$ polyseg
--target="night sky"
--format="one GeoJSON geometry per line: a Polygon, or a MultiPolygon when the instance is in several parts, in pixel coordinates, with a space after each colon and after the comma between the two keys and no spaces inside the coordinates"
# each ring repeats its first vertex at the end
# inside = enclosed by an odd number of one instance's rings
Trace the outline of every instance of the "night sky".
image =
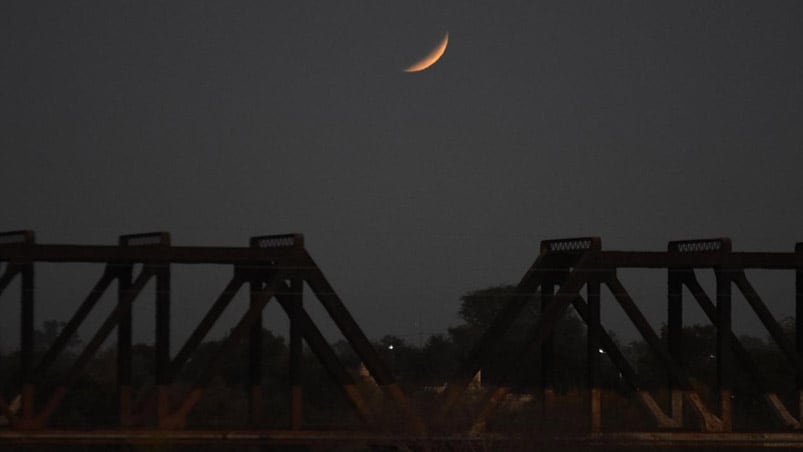
{"type": "MultiPolygon", "coordinates": [[[[803,1],[613,1],[557,2],[382,1],[190,2],[126,1],[62,2],[8,1],[0,3],[0,113],[2,210],[0,230],[34,229],[41,243],[113,244],[119,234],[166,229],[178,245],[245,246],[251,235],[298,232],[306,235],[307,248],[370,338],[392,333],[413,342],[456,323],[460,294],[500,283],[516,283],[536,256],[540,239],[600,235],[605,249],[664,250],[668,240],[728,236],[741,251],[791,251],[803,237],[803,107],[803,1]],[[428,70],[410,74],[401,69],[429,53],[447,31],[451,40],[443,58],[428,70]]],[[[43,265],[38,273],[37,318],[66,320],[100,272],[100,267],[43,265]]],[[[180,344],[226,282],[229,268],[175,269],[174,338],[180,344]]],[[[665,272],[631,273],[636,298],[657,329],[665,317],[665,272]]],[[[757,285],[778,318],[793,314],[793,275],[757,285]]],[[[14,286],[0,300],[0,346],[15,344],[17,307],[14,286]]],[[[603,310],[603,323],[625,338],[633,336],[621,314],[609,304],[603,310]]],[[[753,332],[757,322],[736,305],[736,331],[753,332]]],[[[151,303],[138,301],[137,315],[150,323],[151,303]]],[[[221,331],[232,326],[243,299],[221,331]]],[[[322,325],[329,338],[334,328],[322,325]]]]}

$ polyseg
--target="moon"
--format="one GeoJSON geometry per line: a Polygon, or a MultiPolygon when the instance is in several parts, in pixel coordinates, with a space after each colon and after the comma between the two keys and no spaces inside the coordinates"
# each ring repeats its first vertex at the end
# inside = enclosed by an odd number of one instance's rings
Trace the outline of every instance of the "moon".
{"type": "Polygon", "coordinates": [[[403,69],[404,72],[419,72],[428,68],[434,64],[442,57],[446,50],[448,43],[449,34],[447,32],[439,44],[426,56],[408,67],[403,69]]]}

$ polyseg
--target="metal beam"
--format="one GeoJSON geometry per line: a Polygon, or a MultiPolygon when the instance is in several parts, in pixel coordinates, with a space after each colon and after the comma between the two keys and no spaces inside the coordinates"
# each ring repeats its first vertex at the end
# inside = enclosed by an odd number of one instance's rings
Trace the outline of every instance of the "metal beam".
{"type": "Polygon", "coordinates": [[[596,433],[601,431],[601,418],[602,414],[601,403],[600,374],[601,330],[601,311],[600,280],[592,275],[588,280],[586,287],[588,300],[586,321],[587,327],[587,373],[589,396],[589,414],[590,432],[596,433]]]}
{"type": "Polygon", "coordinates": [[[100,347],[114,328],[118,325],[120,317],[124,315],[138,295],[139,295],[154,273],[152,268],[145,266],[132,284],[126,288],[113,311],[107,317],[101,326],[79,356],[73,366],[68,372],[64,382],[67,384],[71,383],[80,373],[84,367],[100,347]]]}
{"type": "MultiPolygon", "coordinates": [[[[796,349],[798,356],[803,356],[803,264],[800,264],[795,270],[795,313],[796,349]]],[[[796,381],[798,396],[798,418],[803,421],[803,372],[798,371],[796,381]]],[[[795,245],[795,253],[798,257],[803,263],[803,241],[795,245]]]]}
{"type": "MultiPolygon", "coordinates": [[[[667,322],[669,353],[673,360],[682,365],[684,364],[682,332],[683,330],[683,317],[682,276],[692,270],[685,269],[669,268],[667,274],[667,315],[667,322]]],[[[677,420],[682,426],[683,404],[683,388],[676,385],[674,381],[670,378],[668,382],[670,394],[670,413],[672,418],[677,420]]]]}
{"type": "Polygon", "coordinates": [[[513,357],[512,365],[504,371],[496,391],[492,392],[482,403],[482,407],[478,415],[474,417],[471,430],[476,433],[483,428],[488,417],[492,415],[508,391],[507,382],[512,374],[518,373],[525,363],[543,343],[546,338],[552,333],[557,322],[563,315],[566,309],[578,295],[590,275],[589,267],[593,267],[594,253],[583,254],[578,260],[575,269],[568,276],[555,295],[552,303],[542,314],[528,333],[522,347],[518,349],[513,357]]]}
{"type": "MultiPolygon", "coordinates": [[[[263,407],[262,374],[262,356],[263,352],[262,341],[263,317],[260,310],[260,314],[255,317],[249,329],[248,336],[248,376],[246,386],[248,392],[249,414],[249,422],[253,425],[257,425],[261,423],[264,413],[263,407]]],[[[258,272],[251,271],[251,277],[249,283],[249,304],[252,308],[258,305],[261,301],[264,283],[258,276],[258,272]]]]}
{"type": "Polygon", "coordinates": [[[156,269],[156,298],[155,321],[155,377],[157,385],[167,385],[172,383],[169,372],[170,362],[170,341],[171,297],[171,270],[169,264],[161,264],[156,269]]]}
{"type": "MultiPolygon", "coordinates": [[[[604,328],[600,328],[599,335],[600,344],[602,349],[611,361],[615,368],[619,371],[622,378],[636,393],[639,400],[647,411],[652,415],[659,427],[666,428],[674,428],[682,426],[679,418],[673,416],[669,416],[663,411],[655,400],[642,386],[636,373],[628,361],[616,345],[612,338],[608,335],[604,328]]],[[[573,306],[580,317],[584,322],[588,323],[588,306],[581,296],[577,296],[573,301],[573,306]]]]}
{"type": "Polygon", "coordinates": [[[392,374],[378,355],[363,332],[359,327],[321,271],[308,254],[304,251],[304,259],[297,264],[301,268],[306,282],[356,353],[365,365],[374,379],[381,387],[388,397],[396,403],[408,423],[408,427],[414,431],[421,434],[426,433],[426,428],[421,420],[413,410],[407,397],[396,382],[392,374]]]}
{"type": "MultiPolygon", "coordinates": [[[[236,267],[234,274],[215,301],[172,360],[167,363],[164,379],[172,383],[179,374],[220,316],[245,283],[244,271],[236,267]]],[[[149,389],[139,399],[136,404],[135,413],[140,419],[146,417],[148,412],[156,408],[158,424],[166,420],[170,413],[169,400],[169,392],[166,385],[160,388],[157,384],[157,387],[149,389]]]]}
{"type": "Polygon", "coordinates": [[[214,325],[214,324],[239,291],[245,282],[241,270],[235,269],[234,274],[221,293],[210,308],[202,320],[198,324],[179,351],[171,361],[167,378],[172,381],[180,372],[192,354],[214,325]]]}
{"type": "Polygon", "coordinates": [[[717,381],[720,397],[720,406],[722,423],[724,431],[732,431],[733,372],[731,343],[732,331],[732,291],[731,285],[732,271],[727,268],[715,268],[716,283],[717,343],[716,350],[717,372],[717,381]]]}
{"type": "Polygon", "coordinates": [[[34,413],[34,384],[33,377],[34,355],[34,334],[35,330],[34,321],[34,267],[32,262],[20,264],[21,282],[21,305],[20,310],[21,314],[20,323],[20,383],[22,387],[22,407],[23,419],[29,421],[34,413]]]}
{"type": "Polygon", "coordinates": [[[705,430],[710,432],[721,431],[724,427],[721,420],[711,413],[697,393],[693,391],[688,374],[685,369],[678,365],[661,345],[660,340],[624,287],[613,272],[604,280],[609,289],[652,350],[663,364],[678,387],[683,389],[687,398],[692,405],[702,421],[702,425],[705,430]]]}
{"type": "Polygon", "coordinates": [[[655,252],[605,251],[601,253],[599,267],[609,269],[620,268],[652,268],[663,269],[672,267],[699,268],[712,268],[719,267],[765,269],[794,269],[803,264],[803,257],[794,253],[774,252],[733,252],[725,254],[710,254],[655,252]]]}
{"type": "Polygon", "coordinates": [[[731,275],[732,280],[743,295],[782,352],[795,369],[796,373],[803,373],[803,363],[796,351],[795,346],[787,337],[782,328],[772,314],[747,278],[743,271],[734,271],[731,275]]]}
{"type": "Polygon", "coordinates": [[[357,390],[356,384],[351,376],[343,366],[336,354],[303,307],[298,308],[289,295],[291,289],[286,285],[276,295],[277,300],[289,317],[293,312],[307,344],[319,360],[328,374],[338,385],[347,399],[354,407],[362,420],[368,420],[370,415],[365,401],[357,390]]]}
{"type": "Polygon", "coordinates": [[[125,247],[102,245],[76,245],[14,244],[0,246],[0,261],[71,262],[100,263],[128,263],[132,262],[206,264],[261,264],[299,257],[300,250],[296,248],[272,248],[268,250],[242,247],[215,247],[175,246],[155,247],[145,246],[125,247]]]}
{"type": "Polygon", "coordinates": [[[40,428],[44,426],[51,415],[58,407],[66,394],[67,390],[71,386],[106,339],[133,302],[153,275],[153,271],[147,264],[142,270],[135,281],[127,290],[114,309],[107,317],[96,333],[67,372],[65,377],[52,394],[42,410],[37,414],[36,419],[25,419],[26,427],[40,428]]]}
{"type": "MultiPolygon", "coordinates": [[[[765,399],[773,412],[783,424],[797,428],[801,424],[789,412],[776,393],[769,390],[769,387],[759,368],[754,362],[736,335],[731,331],[731,344],[735,358],[740,362],[742,369],[746,371],[756,387],[765,394],[765,399]]],[[[692,271],[682,276],[682,281],[687,287],[713,325],[716,325],[717,313],[715,304],[705,292],[692,271]]]]}
{"type": "Polygon", "coordinates": [[[626,314],[650,348],[656,355],[669,373],[674,383],[685,390],[690,389],[689,379],[688,375],[682,367],[675,362],[666,350],[662,347],[660,339],[619,280],[612,272],[604,281],[612,294],[622,307],[626,314]]]}
{"type": "Polygon", "coordinates": [[[17,274],[19,271],[18,267],[13,264],[8,264],[5,269],[2,276],[0,276],[0,296],[4,292],[7,287],[17,274]]]}
{"type": "Polygon", "coordinates": [[[156,266],[156,276],[155,345],[155,380],[157,391],[157,424],[169,414],[169,386],[173,381],[170,372],[171,359],[170,354],[170,330],[171,308],[171,270],[169,264],[163,263],[156,266]]]}
{"type": "Polygon", "coordinates": [[[303,394],[302,383],[303,361],[303,345],[302,340],[304,336],[304,322],[299,318],[303,309],[303,281],[298,279],[292,279],[290,286],[290,292],[291,304],[290,309],[287,313],[290,321],[289,342],[289,354],[290,407],[291,417],[291,428],[295,430],[301,429],[303,422],[303,394]]]}
{"type": "MultiPolygon", "coordinates": [[[[486,330],[471,351],[451,380],[445,391],[444,400],[439,412],[438,417],[445,416],[448,412],[460,398],[471,380],[497,350],[500,340],[516,319],[526,304],[534,297],[534,293],[542,283],[547,273],[544,269],[545,265],[546,254],[542,252],[522,278],[507,303],[497,315],[490,327],[486,330]]],[[[550,300],[548,304],[553,304],[550,300]]]]}
{"type": "Polygon", "coordinates": [[[302,265],[307,269],[305,273],[305,280],[313,292],[322,304],[330,316],[367,368],[378,384],[383,385],[395,384],[395,379],[392,374],[376,353],[369,341],[322,273],[308,256],[307,264],[302,265]]]}
{"type": "MultiPolygon", "coordinates": [[[[554,380],[555,347],[554,334],[550,334],[544,341],[541,347],[540,360],[541,358],[541,383],[543,395],[543,410],[545,415],[554,408],[555,399],[554,380]]],[[[541,286],[541,316],[547,310],[552,303],[554,298],[555,285],[558,278],[551,274],[544,278],[541,286]]]]}
{"type": "Polygon", "coordinates": [[[181,403],[179,408],[162,421],[161,428],[183,428],[186,422],[186,417],[198,402],[208,386],[210,381],[217,373],[219,368],[225,357],[231,354],[234,348],[242,339],[261,315],[264,308],[280,288],[286,275],[280,273],[271,275],[271,279],[256,295],[249,308],[213,356],[188,394],[181,403]]]}
{"type": "Polygon", "coordinates": [[[64,349],[77,330],[114,280],[117,278],[117,274],[110,266],[106,266],[102,274],[87,296],[61,331],[50,347],[40,360],[34,371],[35,375],[41,374],[55,361],[58,356],[64,349]]]}
{"type": "Polygon", "coordinates": [[[122,426],[130,426],[131,422],[133,390],[131,386],[132,374],[133,310],[133,303],[123,303],[132,284],[133,270],[133,265],[129,264],[118,268],[118,307],[120,313],[117,325],[117,386],[119,405],[119,421],[122,426]]]}

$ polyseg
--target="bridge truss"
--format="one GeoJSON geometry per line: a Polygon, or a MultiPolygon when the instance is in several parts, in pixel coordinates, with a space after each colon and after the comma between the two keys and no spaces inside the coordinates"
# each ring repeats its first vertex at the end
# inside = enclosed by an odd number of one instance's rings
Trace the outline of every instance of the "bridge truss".
{"type": "MultiPolygon", "coordinates": [[[[210,432],[186,433],[187,417],[203,396],[225,357],[243,340],[248,340],[248,379],[249,419],[243,421],[244,429],[258,425],[266,407],[262,391],[262,310],[274,298],[286,313],[290,324],[289,336],[290,422],[287,431],[274,431],[273,436],[297,439],[303,427],[301,372],[304,341],[362,420],[370,427],[374,418],[355,382],[304,307],[302,284],[309,287],[388,399],[392,401],[412,431],[421,432],[423,426],[412,410],[406,396],[304,246],[303,236],[299,234],[253,237],[247,247],[192,247],[171,245],[169,234],[161,232],[121,236],[116,246],[37,244],[31,231],[14,231],[0,234],[0,262],[7,263],[0,279],[0,295],[14,279],[20,278],[20,355],[18,388],[2,388],[4,393],[19,394],[17,408],[0,393],[0,414],[8,421],[9,429],[0,431],[0,440],[34,441],[50,438],[94,440],[124,436],[147,437],[149,433],[164,438],[164,432],[184,430],[183,438],[208,437],[210,432]],[[49,421],[87,365],[115,329],[117,333],[116,356],[119,420],[120,430],[94,433],[49,430],[49,421]],[[98,279],[48,350],[38,357],[34,351],[35,266],[36,262],[93,263],[103,266],[98,279]],[[183,264],[216,264],[230,267],[232,276],[175,356],[170,357],[171,315],[171,267],[183,264]],[[154,386],[145,390],[132,388],[132,308],[151,280],[155,280],[155,349],[154,386]],[[250,295],[249,308],[232,329],[194,384],[178,403],[171,403],[171,386],[237,293],[246,289],[250,295]],[[116,304],[53,390],[43,395],[39,378],[63,353],[70,340],[101,299],[116,283],[117,289],[116,304]]],[[[233,438],[238,436],[221,433],[218,438],[233,438]]]]}
{"type": "MultiPolygon", "coordinates": [[[[512,364],[506,369],[508,377],[516,375],[527,361],[541,352],[544,408],[548,413],[555,400],[550,368],[555,359],[552,333],[558,321],[571,305],[586,325],[587,405],[585,423],[589,442],[601,443],[772,445],[803,446],[800,417],[803,413],[803,251],[803,244],[797,244],[794,252],[732,252],[730,239],[672,241],[665,252],[639,252],[603,251],[598,237],[542,241],[540,254],[521,280],[504,308],[465,361],[446,392],[441,418],[447,416],[463,395],[471,378],[495,356],[510,356],[512,364]],[[761,371],[732,329],[732,302],[734,288],[740,292],[783,354],[789,367],[797,376],[797,406],[788,407],[777,392],[766,383],[761,371]],[[670,396],[668,405],[659,403],[636,370],[600,323],[602,288],[607,289],[663,367],[670,396]],[[716,396],[713,404],[694,386],[688,365],[684,365],[682,343],[684,286],[716,329],[716,396]],[[647,432],[606,432],[603,428],[604,415],[617,416],[603,409],[600,385],[600,363],[605,355],[633,392],[655,428],[647,432]],[[619,277],[618,271],[625,269],[663,269],[667,276],[667,296],[666,301],[668,344],[661,340],[619,277]],[[790,271],[794,274],[796,291],[790,299],[795,305],[795,339],[791,341],[751,283],[745,271],[754,269],[790,271]],[[734,375],[738,372],[746,373],[777,420],[779,430],[771,432],[735,431],[732,407],[734,375]],[[514,350],[501,350],[502,338],[526,306],[537,298],[541,301],[541,317],[531,329],[526,340],[514,350]],[[712,270],[717,284],[715,294],[710,296],[699,282],[698,275],[712,270]],[[688,404],[695,419],[684,418],[684,404],[688,404]]],[[[503,380],[493,391],[488,392],[481,407],[471,419],[470,431],[481,432],[510,390],[503,380]]]]}
{"type": "Polygon", "coordinates": [[[553,330],[571,305],[586,326],[587,397],[584,434],[551,440],[600,444],[802,446],[803,395],[803,243],[792,252],[734,252],[728,239],[674,241],[662,252],[606,251],[597,237],[542,241],[540,254],[517,285],[514,294],[449,383],[438,412],[426,417],[417,412],[307,251],[300,234],[253,237],[247,247],[192,247],[171,245],[169,233],[127,234],[114,246],[37,244],[31,231],[0,233],[0,263],[6,263],[0,278],[0,294],[18,277],[20,281],[20,354],[18,388],[0,388],[0,413],[10,424],[0,430],[0,442],[148,442],[170,440],[178,443],[212,441],[317,444],[345,443],[384,444],[478,441],[487,438],[514,442],[532,438],[493,431],[489,425],[510,389],[504,380],[484,393],[481,405],[459,430],[443,431],[443,420],[454,416],[472,378],[496,356],[511,357],[504,374],[509,379],[536,355],[541,355],[542,401],[545,413],[555,401],[550,369],[555,360],[553,330]],[[70,431],[50,429],[48,422],[91,359],[116,329],[118,429],[70,431]],[[48,350],[39,357],[34,352],[34,279],[36,262],[93,263],[103,266],[97,281],[48,350]],[[240,430],[197,430],[187,423],[188,415],[202,398],[224,357],[245,339],[249,346],[248,380],[249,422],[240,430]],[[262,392],[261,358],[262,310],[274,298],[289,318],[290,426],[280,430],[254,429],[265,408],[262,392]],[[230,266],[233,275],[174,357],[170,352],[171,267],[176,265],[206,263],[230,266]],[[348,431],[312,430],[303,426],[301,374],[302,341],[306,343],[364,422],[362,429],[348,431]],[[404,420],[404,431],[389,433],[380,427],[349,371],[342,364],[305,309],[302,286],[308,286],[404,420]],[[797,406],[792,406],[768,383],[731,327],[734,289],[739,291],[777,345],[797,379],[797,406]],[[716,328],[716,394],[713,398],[696,388],[682,354],[684,287],[716,328]],[[665,371],[667,402],[658,399],[601,324],[601,297],[606,288],[636,329],[665,371]],[[177,403],[169,397],[175,379],[237,293],[247,287],[251,304],[190,390],[177,403]],[[601,355],[603,351],[653,423],[648,431],[605,431],[603,421],[606,414],[600,384],[601,355]],[[152,279],[155,283],[155,384],[145,391],[132,388],[132,307],[152,279]],[[621,269],[651,269],[667,273],[667,342],[659,337],[618,275],[621,269]],[[795,279],[795,338],[790,339],[749,280],[747,272],[754,269],[792,272],[795,279]],[[104,294],[117,284],[116,304],[53,390],[44,395],[36,379],[61,356],[70,340],[104,294]],[[734,430],[733,390],[736,372],[747,374],[778,421],[778,430],[757,432],[734,430]],[[541,314],[524,341],[513,350],[502,348],[502,338],[527,304],[539,299],[541,314]],[[697,276],[712,271],[717,286],[714,295],[707,293],[697,276]],[[2,396],[18,392],[19,407],[2,396]]]}

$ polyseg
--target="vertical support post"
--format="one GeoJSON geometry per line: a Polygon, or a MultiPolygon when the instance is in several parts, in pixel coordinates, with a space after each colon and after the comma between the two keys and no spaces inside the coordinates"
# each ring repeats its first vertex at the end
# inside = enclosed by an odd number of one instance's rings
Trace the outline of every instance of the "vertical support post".
{"type": "MultiPolygon", "coordinates": [[[[670,355],[678,364],[683,365],[683,343],[682,339],[683,321],[683,303],[682,296],[683,282],[682,275],[689,271],[685,269],[668,268],[668,320],[667,324],[668,332],[668,342],[670,355]]],[[[678,387],[673,379],[669,377],[670,399],[670,417],[681,426],[683,422],[683,393],[682,388],[678,387]]]]}
{"type": "MultiPolygon", "coordinates": [[[[121,312],[117,328],[117,378],[119,409],[119,421],[122,426],[130,426],[132,421],[131,417],[132,413],[133,393],[131,385],[132,375],[132,360],[131,356],[132,344],[132,317],[133,307],[131,303],[121,312]]],[[[133,264],[122,264],[118,269],[118,304],[122,304],[132,284],[133,264]]]]}
{"type": "MultiPolygon", "coordinates": [[[[726,264],[714,269],[716,278],[717,300],[716,312],[712,314],[712,321],[717,330],[716,356],[717,360],[717,383],[720,401],[721,420],[706,411],[701,411],[697,395],[687,387],[689,403],[702,414],[704,429],[711,431],[732,431],[732,395],[733,363],[731,313],[731,292],[732,270],[727,264],[727,260],[723,259],[726,264]]],[[[671,359],[682,367],[683,360],[682,345],[682,286],[697,283],[692,268],[684,268],[670,267],[668,275],[668,306],[669,350],[671,359]]],[[[731,239],[719,238],[673,241],[668,243],[668,253],[677,255],[714,256],[726,257],[731,251],[731,239]]],[[[682,426],[682,397],[670,382],[672,418],[682,426]]]]}
{"type": "Polygon", "coordinates": [[[171,271],[169,263],[164,263],[156,270],[156,304],[155,321],[156,325],[155,338],[155,375],[157,390],[157,425],[161,425],[161,422],[169,416],[169,388],[171,383],[170,366],[170,325],[171,303],[171,271]]]}
{"type": "Polygon", "coordinates": [[[290,318],[290,361],[289,365],[290,393],[291,429],[298,430],[302,428],[303,422],[303,396],[302,375],[303,353],[303,344],[302,339],[304,334],[301,316],[303,308],[303,280],[297,279],[291,280],[291,292],[292,302],[290,318]]]}
{"type": "Polygon", "coordinates": [[[591,433],[599,433],[601,429],[601,405],[600,372],[600,356],[602,351],[600,339],[601,327],[600,287],[601,283],[599,278],[595,275],[588,279],[587,288],[588,307],[587,312],[587,346],[588,376],[590,428],[591,433]]]}
{"type": "MultiPolygon", "coordinates": [[[[157,416],[162,414],[164,400],[164,381],[169,363],[169,263],[163,261],[158,268],[146,262],[138,279],[151,270],[156,277],[156,327],[155,350],[156,383],[159,400],[158,399],[157,416]]],[[[120,420],[123,426],[133,426],[132,351],[132,327],[133,299],[127,301],[125,309],[121,311],[117,326],[118,332],[118,381],[120,420]]],[[[118,247],[169,247],[171,242],[170,234],[166,232],[143,233],[122,235],[118,238],[118,247]]],[[[134,264],[129,261],[118,266],[118,307],[126,300],[132,287],[133,269],[134,264]]]]}
{"type": "MultiPolygon", "coordinates": [[[[795,245],[795,252],[797,257],[798,265],[795,272],[796,302],[795,322],[796,328],[796,349],[798,356],[803,356],[803,263],[803,241],[795,245]]],[[[798,402],[798,419],[803,421],[803,373],[798,371],[797,378],[798,402]]]]}
{"type": "MultiPolygon", "coordinates": [[[[554,379],[553,371],[554,367],[554,355],[555,353],[554,334],[550,333],[541,345],[541,374],[543,397],[543,403],[544,417],[546,418],[555,406],[554,379]]],[[[555,276],[551,273],[544,277],[541,287],[541,316],[545,312],[553,302],[554,294],[555,276]]]]}
{"type": "Polygon", "coordinates": [[[30,421],[34,418],[35,402],[35,388],[32,377],[34,354],[34,269],[32,261],[21,264],[21,325],[20,332],[21,376],[23,421],[30,421]]]}
{"type": "MultiPolygon", "coordinates": [[[[301,297],[303,280],[293,278],[290,282],[290,293],[289,297],[292,305],[288,313],[290,320],[290,390],[291,428],[300,430],[302,422],[302,405],[300,379],[302,353],[301,342],[303,335],[303,331],[299,317],[303,310],[301,297]]],[[[250,332],[250,350],[249,354],[250,370],[250,413],[252,422],[258,421],[262,416],[263,407],[261,363],[262,348],[261,341],[262,322],[261,318],[252,325],[250,332]]],[[[265,249],[269,251],[273,249],[296,249],[303,250],[304,244],[303,235],[297,234],[262,236],[252,237],[249,242],[251,248],[265,249]]],[[[255,294],[263,289],[264,282],[255,276],[251,276],[251,288],[252,306],[256,301],[255,294]]],[[[267,267],[258,274],[263,274],[271,269],[267,267]]],[[[270,261],[272,265],[276,261],[270,261]]]]}
{"type": "MultiPolygon", "coordinates": [[[[262,376],[262,331],[263,325],[262,312],[249,328],[249,366],[248,375],[249,403],[249,419],[251,424],[256,425],[263,419],[264,410],[263,405],[262,376]]],[[[258,294],[262,291],[264,282],[257,275],[260,273],[252,270],[250,278],[250,303],[251,307],[259,303],[259,298],[258,294]]]]}
{"type": "Polygon", "coordinates": [[[728,268],[715,268],[717,295],[717,345],[716,349],[717,367],[717,381],[719,390],[722,425],[724,431],[732,431],[732,376],[733,372],[731,347],[732,325],[731,321],[732,313],[732,294],[730,272],[728,268]]]}

